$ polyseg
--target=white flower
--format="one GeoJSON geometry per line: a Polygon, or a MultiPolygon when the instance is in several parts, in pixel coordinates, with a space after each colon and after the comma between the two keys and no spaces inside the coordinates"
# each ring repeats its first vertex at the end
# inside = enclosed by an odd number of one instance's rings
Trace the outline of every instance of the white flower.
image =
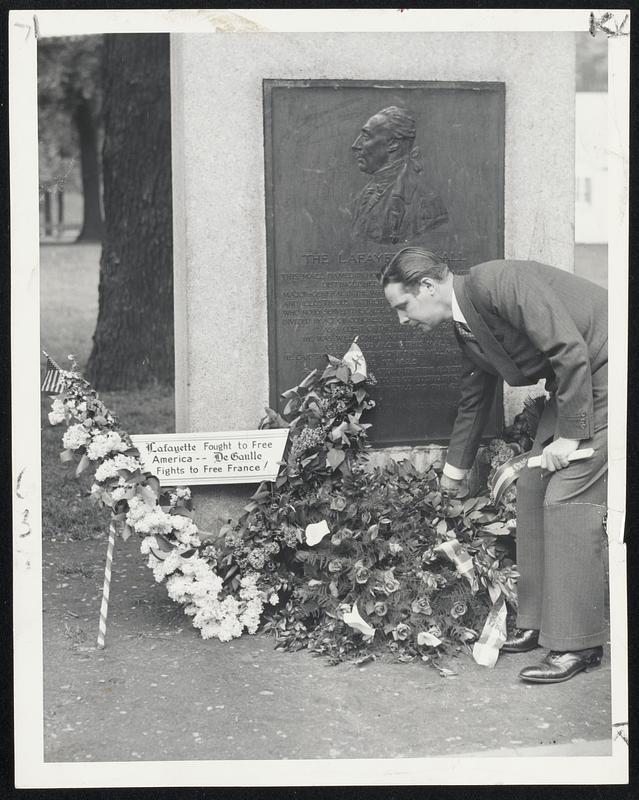
{"type": "Polygon", "coordinates": [[[163,559],[159,559],[150,552],[148,564],[152,569],[155,581],[159,583],[166,577],[180,568],[182,560],[179,554],[174,549],[163,559]]]}
{"type": "Polygon", "coordinates": [[[172,531],[173,527],[170,515],[164,513],[158,505],[151,507],[137,496],[130,499],[129,504],[129,510],[127,514],[126,521],[137,533],[146,534],[160,534],[167,535],[172,531]]]}
{"type": "Polygon", "coordinates": [[[277,605],[279,602],[279,598],[278,593],[274,592],[269,596],[268,601],[271,605],[277,605]]]}
{"type": "Polygon", "coordinates": [[[114,503],[120,500],[125,499],[127,493],[127,489],[122,486],[119,486],[114,488],[111,492],[111,498],[114,503]]]}
{"type": "Polygon", "coordinates": [[[113,430],[106,433],[96,433],[87,448],[87,455],[92,460],[96,460],[104,457],[113,452],[119,453],[127,449],[128,445],[123,442],[119,434],[113,430]]]}
{"type": "Polygon", "coordinates": [[[197,527],[190,518],[182,515],[168,515],[173,527],[177,539],[184,544],[196,547],[200,545],[201,541],[198,535],[198,531],[197,527]]]}
{"type": "Polygon", "coordinates": [[[59,398],[54,398],[52,405],[52,410],[48,413],[48,418],[51,425],[57,425],[64,421],[67,417],[67,413],[64,401],[59,398]]]}
{"type": "Polygon", "coordinates": [[[109,478],[117,476],[119,470],[123,469],[134,472],[140,468],[140,462],[135,458],[118,454],[113,458],[107,459],[96,469],[95,476],[96,481],[103,482],[109,478]]]}
{"type": "Polygon", "coordinates": [[[155,536],[146,536],[142,541],[140,545],[140,550],[142,554],[147,555],[151,552],[152,548],[153,549],[157,550],[159,546],[157,540],[155,536]]]}
{"type": "Polygon", "coordinates": [[[85,445],[90,438],[90,436],[88,432],[82,424],[76,424],[68,428],[63,435],[63,445],[66,449],[75,450],[85,445]]]}
{"type": "Polygon", "coordinates": [[[191,497],[191,490],[187,487],[179,487],[172,491],[169,496],[170,505],[173,509],[180,501],[188,501],[191,497]]]}

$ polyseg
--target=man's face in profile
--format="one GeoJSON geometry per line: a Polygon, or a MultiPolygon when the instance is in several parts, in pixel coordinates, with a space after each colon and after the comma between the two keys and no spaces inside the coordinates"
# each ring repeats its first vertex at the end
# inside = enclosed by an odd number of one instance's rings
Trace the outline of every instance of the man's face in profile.
{"type": "Polygon", "coordinates": [[[388,162],[389,156],[388,146],[393,138],[386,126],[386,119],[379,115],[374,115],[365,124],[351,146],[360,170],[369,174],[376,172],[388,162]]]}

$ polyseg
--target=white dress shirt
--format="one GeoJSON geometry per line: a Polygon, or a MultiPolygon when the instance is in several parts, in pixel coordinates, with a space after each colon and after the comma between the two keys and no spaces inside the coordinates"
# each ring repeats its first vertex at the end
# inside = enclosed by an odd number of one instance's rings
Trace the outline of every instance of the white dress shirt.
{"type": "MultiPolygon", "coordinates": [[[[443,474],[452,479],[453,480],[462,480],[467,474],[469,470],[461,469],[446,463],[443,468],[443,474]]],[[[452,294],[452,307],[453,321],[467,325],[467,322],[458,304],[455,294],[453,289],[452,294]]]]}

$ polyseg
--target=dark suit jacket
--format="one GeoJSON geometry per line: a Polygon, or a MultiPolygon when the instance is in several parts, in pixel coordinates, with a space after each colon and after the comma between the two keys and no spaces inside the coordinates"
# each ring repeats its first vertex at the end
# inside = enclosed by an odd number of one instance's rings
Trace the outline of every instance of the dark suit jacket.
{"type": "Polygon", "coordinates": [[[453,466],[466,469],[472,467],[499,378],[512,386],[531,385],[545,377],[547,390],[555,392],[557,411],[555,430],[548,431],[548,438],[554,435],[578,440],[587,439],[607,424],[607,292],[594,284],[565,271],[532,261],[498,260],[477,265],[466,275],[454,276],[453,287],[457,301],[469,327],[477,340],[477,345],[460,341],[464,360],[460,402],[446,460],[453,466]]]}

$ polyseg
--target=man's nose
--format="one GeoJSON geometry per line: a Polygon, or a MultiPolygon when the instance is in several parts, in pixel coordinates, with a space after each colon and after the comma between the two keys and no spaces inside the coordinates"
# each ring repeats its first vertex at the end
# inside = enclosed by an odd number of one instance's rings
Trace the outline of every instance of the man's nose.
{"type": "Polygon", "coordinates": [[[408,324],[409,320],[408,316],[402,311],[398,311],[398,315],[399,323],[402,325],[408,324]]]}
{"type": "Polygon", "coordinates": [[[360,140],[362,135],[358,135],[352,144],[351,147],[352,150],[361,150],[361,144],[360,140]]]}

